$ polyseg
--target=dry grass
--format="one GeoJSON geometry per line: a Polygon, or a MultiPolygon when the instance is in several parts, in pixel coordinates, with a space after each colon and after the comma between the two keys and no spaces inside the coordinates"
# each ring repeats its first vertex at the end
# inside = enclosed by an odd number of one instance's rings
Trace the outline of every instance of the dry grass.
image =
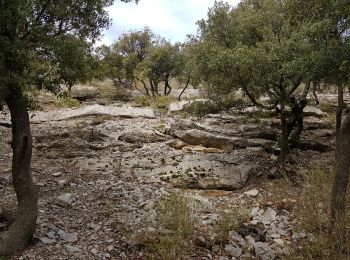
{"type": "MultiPolygon", "coordinates": [[[[350,215],[348,209],[346,218],[332,230],[329,230],[330,224],[330,205],[332,185],[333,185],[334,174],[324,172],[321,170],[315,170],[309,172],[306,177],[306,180],[303,192],[299,198],[298,203],[298,207],[295,213],[300,225],[298,228],[306,232],[307,236],[306,238],[299,241],[294,248],[295,256],[304,259],[349,259],[350,249],[350,215]],[[339,244],[341,240],[343,243],[339,244]]],[[[349,204],[347,208],[349,209],[349,204]]]]}
{"type": "Polygon", "coordinates": [[[158,259],[173,260],[178,259],[186,253],[192,245],[192,239],[194,235],[196,227],[197,226],[194,217],[194,204],[192,199],[180,191],[171,194],[170,196],[161,198],[157,204],[155,209],[156,209],[155,229],[147,232],[143,238],[143,244],[147,246],[149,250],[152,254],[154,259],[158,259]]]}
{"type": "Polygon", "coordinates": [[[243,223],[249,221],[250,217],[248,210],[244,209],[240,209],[236,208],[238,209],[222,210],[219,214],[219,216],[217,221],[214,226],[214,232],[217,234],[215,239],[216,243],[223,245],[225,245],[230,238],[229,232],[233,230],[237,230],[243,223]]]}

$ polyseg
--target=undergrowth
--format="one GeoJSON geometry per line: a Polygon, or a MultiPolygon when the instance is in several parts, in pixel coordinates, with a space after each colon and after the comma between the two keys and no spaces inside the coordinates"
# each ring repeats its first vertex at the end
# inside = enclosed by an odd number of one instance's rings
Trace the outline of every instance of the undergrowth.
{"type": "Polygon", "coordinates": [[[144,107],[149,106],[162,109],[166,109],[171,103],[176,102],[176,98],[173,96],[160,96],[156,97],[144,96],[136,96],[138,97],[134,97],[133,100],[137,105],[144,107]]]}
{"type": "Polygon", "coordinates": [[[191,103],[184,108],[183,113],[186,115],[192,115],[200,117],[202,117],[208,114],[214,114],[218,113],[222,111],[227,111],[231,109],[231,108],[235,108],[239,110],[243,109],[246,105],[245,101],[241,99],[221,99],[223,100],[214,101],[210,100],[202,101],[195,101],[191,103]]]}
{"type": "Polygon", "coordinates": [[[295,256],[304,259],[349,259],[350,251],[350,222],[349,205],[347,205],[347,213],[345,219],[338,223],[330,231],[330,214],[331,196],[334,174],[325,172],[321,170],[315,170],[310,172],[305,176],[306,180],[303,191],[299,198],[298,205],[295,213],[299,223],[298,230],[306,232],[306,237],[298,242],[294,248],[295,256]]]}
{"type": "Polygon", "coordinates": [[[171,260],[180,259],[180,256],[184,255],[191,246],[191,242],[195,232],[196,226],[196,222],[194,216],[194,208],[193,201],[191,198],[180,192],[176,192],[167,197],[162,198],[157,204],[155,208],[156,212],[155,225],[155,230],[149,232],[145,235],[146,241],[142,241],[149,249],[155,259],[160,259],[171,260]]]}

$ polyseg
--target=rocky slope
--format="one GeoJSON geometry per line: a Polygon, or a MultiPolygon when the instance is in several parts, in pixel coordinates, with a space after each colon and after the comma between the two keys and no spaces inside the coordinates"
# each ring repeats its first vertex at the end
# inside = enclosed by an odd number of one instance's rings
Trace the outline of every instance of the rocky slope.
{"type": "MultiPolygon", "coordinates": [[[[14,259],[148,259],[150,252],[140,241],[139,237],[147,233],[152,226],[145,224],[145,217],[155,218],[155,204],[164,196],[181,189],[196,205],[195,216],[200,230],[206,230],[192,239],[193,250],[182,257],[186,259],[249,259],[253,257],[268,259],[288,255],[290,243],[306,235],[293,229],[294,222],[288,207],[279,207],[268,199],[273,196],[261,183],[268,177],[275,177],[274,167],[277,152],[278,120],[269,118],[255,122],[243,114],[209,115],[203,118],[183,118],[177,115],[158,116],[152,109],[136,108],[128,106],[110,106],[93,105],[75,109],[68,109],[34,113],[31,119],[34,139],[33,172],[36,184],[40,189],[39,214],[37,230],[32,245],[14,259]],[[217,243],[217,232],[214,227],[222,211],[240,211],[243,207],[248,213],[248,217],[238,229],[231,230],[224,243],[217,243]]],[[[319,110],[309,109],[300,149],[301,159],[297,164],[301,166],[315,157],[319,160],[328,156],[331,149],[334,135],[328,116],[319,110]]],[[[0,202],[0,231],[8,227],[14,207],[15,196],[10,184],[10,126],[8,116],[0,117],[0,189],[5,199],[0,202]]],[[[291,206],[296,203],[286,193],[280,200],[291,206]]]]}

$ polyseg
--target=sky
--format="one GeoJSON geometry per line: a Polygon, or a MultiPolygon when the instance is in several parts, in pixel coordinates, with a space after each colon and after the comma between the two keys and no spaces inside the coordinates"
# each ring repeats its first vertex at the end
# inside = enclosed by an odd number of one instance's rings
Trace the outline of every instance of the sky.
{"type": "MultiPolygon", "coordinates": [[[[140,0],[138,4],[132,3],[127,4],[119,1],[116,1],[114,5],[108,9],[110,16],[112,19],[112,25],[108,30],[104,32],[104,35],[100,41],[99,45],[104,44],[108,45],[114,42],[121,34],[130,30],[139,30],[146,26],[147,26],[155,33],[164,37],[172,42],[183,42],[186,38],[186,34],[196,34],[197,30],[196,22],[199,20],[207,17],[208,9],[214,5],[215,0],[140,0]]],[[[225,1],[232,5],[236,5],[240,0],[227,0],[225,1]]]]}

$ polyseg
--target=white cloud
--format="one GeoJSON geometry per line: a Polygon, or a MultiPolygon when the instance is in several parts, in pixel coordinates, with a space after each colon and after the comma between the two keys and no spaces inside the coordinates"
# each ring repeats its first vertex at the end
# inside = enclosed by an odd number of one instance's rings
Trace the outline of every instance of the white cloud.
{"type": "MultiPolygon", "coordinates": [[[[184,41],[187,34],[195,34],[197,29],[196,21],[206,17],[208,9],[213,6],[215,0],[140,0],[138,4],[130,3],[126,4],[119,1],[115,2],[113,6],[108,9],[110,16],[113,20],[112,26],[105,32],[100,44],[109,44],[116,40],[124,32],[129,30],[140,29],[147,26],[154,32],[174,42],[179,41],[184,41]]],[[[233,5],[237,4],[239,0],[230,0],[229,3],[233,5]]]]}

